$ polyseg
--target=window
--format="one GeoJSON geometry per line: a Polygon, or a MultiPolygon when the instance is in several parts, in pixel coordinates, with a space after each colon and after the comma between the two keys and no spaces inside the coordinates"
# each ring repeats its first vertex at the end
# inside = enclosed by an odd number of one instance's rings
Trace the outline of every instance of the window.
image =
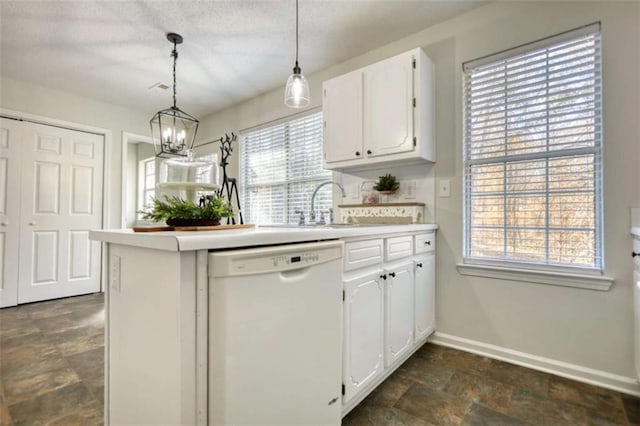
{"type": "MultiPolygon", "coordinates": [[[[242,134],[240,165],[241,169],[240,173],[242,185],[242,208],[246,222],[264,224],[297,223],[299,216],[294,210],[304,210],[307,217],[310,206],[310,199],[314,189],[320,183],[331,179],[331,172],[323,169],[322,129],[323,121],[321,111],[257,128],[242,134]]],[[[331,190],[320,191],[316,199],[316,211],[327,211],[332,205],[331,190]]]]}
{"type": "MultiPolygon", "coordinates": [[[[152,204],[152,200],[155,196],[155,156],[138,161],[138,194],[137,211],[147,210],[152,204]]],[[[137,213],[136,217],[138,221],[142,220],[142,213],[137,213]]]]}
{"type": "Polygon", "coordinates": [[[464,128],[465,229],[464,258],[467,263],[499,262],[503,264],[550,267],[575,267],[603,271],[601,156],[602,122],[601,103],[601,61],[599,23],[573,31],[465,64],[464,128]]]}

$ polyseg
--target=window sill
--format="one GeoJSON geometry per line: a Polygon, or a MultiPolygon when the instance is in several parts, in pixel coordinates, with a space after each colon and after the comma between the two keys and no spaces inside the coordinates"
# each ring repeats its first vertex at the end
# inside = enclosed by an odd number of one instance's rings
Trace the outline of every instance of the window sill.
{"type": "Polygon", "coordinates": [[[495,266],[458,263],[456,266],[458,271],[461,275],[465,275],[499,279],[568,287],[579,288],[601,291],[608,291],[613,284],[614,280],[610,277],[553,272],[519,269],[495,266]]]}

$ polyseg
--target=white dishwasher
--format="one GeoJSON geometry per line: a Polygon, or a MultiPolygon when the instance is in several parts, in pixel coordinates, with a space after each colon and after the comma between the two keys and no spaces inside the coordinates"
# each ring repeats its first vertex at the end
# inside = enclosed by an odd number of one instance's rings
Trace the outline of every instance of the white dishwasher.
{"type": "Polygon", "coordinates": [[[209,253],[209,422],[215,425],[339,425],[341,417],[342,283],[341,261],[343,242],[329,241],[209,253]]]}

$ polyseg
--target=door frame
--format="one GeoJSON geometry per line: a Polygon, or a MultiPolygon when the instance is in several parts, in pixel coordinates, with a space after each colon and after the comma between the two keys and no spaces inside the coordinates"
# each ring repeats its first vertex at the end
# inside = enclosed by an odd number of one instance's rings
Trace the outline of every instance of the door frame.
{"type": "MultiPolygon", "coordinates": [[[[102,218],[102,229],[108,228],[112,219],[108,207],[108,201],[111,195],[111,186],[110,182],[112,175],[111,171],[112,155],[112,131],[109,129],[81,124],[74,122],[56,119],[49,117],[12,110],[0,107],[0,116],[10,119],[14,119],[18,121],[25,121],[45,125],[64,128],[69,130],[86,132],[100,135],[104,138],[103,155],[103,171],[102,218]]],[[[106,287],[107,277],[107,251],[103,245],[101,256],[101,268],[100,291],[104,292],[106,287]]]]}
{"type": "Polygon", "coordinates": [[[121,176],[121,201],[120,224],[121,228],[124,228],[126,223],[126,201],[127,193],[126,189],[128,150],[127,150],[129,142],[135,141],[152,144],[153,146],[153,140],[150,136],[137,134],[124,131],[122,133],[122,144],[121,151],[122,149],[121,176]]]}

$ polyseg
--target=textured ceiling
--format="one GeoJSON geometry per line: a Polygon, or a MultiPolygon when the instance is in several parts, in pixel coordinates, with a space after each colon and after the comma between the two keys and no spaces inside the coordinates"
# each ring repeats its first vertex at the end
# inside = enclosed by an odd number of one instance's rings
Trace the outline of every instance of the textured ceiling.
{"type": "MultiPolygon", "coordinates": [[[[178,47],[178,104],[183,110],[200,117],[283,85],[293,65],[295,52],[295,0],[270,1],[244,0],[212,1],[11,1],[1,0],[0,5],[0,72],[4,76],[152,113],[170,105],[171,90],[149,90],[150,86],[160,82],[171,85],[171,45],[165,38],[166,32],[176,32],[184,36],[184,43],[178,47]]],[[[484,3],[476,1],[444,1],[300,0],[300,64],[304,74],[310,74],[445,20],[484,3]]]]}

